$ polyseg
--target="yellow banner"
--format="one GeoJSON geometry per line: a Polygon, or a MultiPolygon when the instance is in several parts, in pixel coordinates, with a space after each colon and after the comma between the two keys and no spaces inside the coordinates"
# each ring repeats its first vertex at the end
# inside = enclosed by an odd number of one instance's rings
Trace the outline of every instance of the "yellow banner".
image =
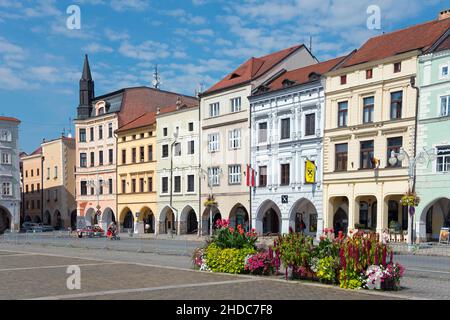
{"type": "Polygon", "coordinates": [[[314,163],[308,160],[306,160],[305,165],[305,183],[315,183],[315,179],[316,167],[314,163]]]}

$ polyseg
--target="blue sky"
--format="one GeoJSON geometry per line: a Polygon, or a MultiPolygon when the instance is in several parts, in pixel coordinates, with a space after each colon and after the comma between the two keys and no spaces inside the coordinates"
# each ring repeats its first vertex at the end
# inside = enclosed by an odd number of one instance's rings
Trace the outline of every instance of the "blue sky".
{"type": "Polygon", "coordinates": [[[154,65],[158,63],[162,79],[162,89],[193,95],[201,83],[206,89],[249,57],[262,55],[300,43],[309,44],[309,35],[313,36],[313,52],[321,61],[347,53],[372,36],[436,18],[439,10],[445,9],[445,0],[335,0],[233,1],[189,0],[180,1],[112,0],[22,0],[0,0],[0,115],[14,116],[23,121],[20,127],[20,144],[23,151],[32,152],[44,138],[51,139],[59,136],[63,129],[72,128],[69,118],[75,118],[78,101],[78,84],[81,74],[84,53],[88,53],[95,83],[96,96],[125,87],[151,84],[154,65]],[[66,26],[68,5],[77,4],[81,10],[81,30],[69,30],[66,26]],[[378,5],[381,10],[381,30],[368,30],[366,24],[368,16],[366,10],[369,5],[378,5]]]}

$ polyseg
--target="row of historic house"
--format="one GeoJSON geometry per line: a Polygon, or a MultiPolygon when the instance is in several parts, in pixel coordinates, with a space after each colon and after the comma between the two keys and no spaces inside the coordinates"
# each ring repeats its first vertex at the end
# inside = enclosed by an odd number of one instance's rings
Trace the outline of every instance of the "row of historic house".
{"type": "Polygon", "coordinates": [[[422,240],[437,238],[440,228],[448,223],[450,211],[450,77],[450,49],[448,12],[444,12],[435,20],[372,38],[347,55],[320,63],[303,44],[261,57],[249,59],[196,98],[148,87],[128,88],[96,97],[87,56],[80,85],[80,102],[76,123],[76,189],[77,215],[91,224],[98,223],[104,226],[115,220],[121,228],[151,233],[208,234],[213,220],[228,218],[232,225],[240,224],[264,234],[297,231],[319,236],[325,227],[345,232],[355,228],[381,232],[387,228],[406,231],[413,217],[416,236],[422,240]],[[409,188],[422,198],[414,216],[399,201],[409,188]],[[412,161],[422,151],[422,159],[412,161]]]}

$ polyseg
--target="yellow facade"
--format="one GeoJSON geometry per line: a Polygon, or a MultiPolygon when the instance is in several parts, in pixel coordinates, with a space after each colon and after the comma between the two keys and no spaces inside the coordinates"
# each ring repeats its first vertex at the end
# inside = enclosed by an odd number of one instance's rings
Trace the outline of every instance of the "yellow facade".
{"type": "Polygon", "coordinates": [[[335,70],[329,73],[326,80],[326,120],[324,138],[324,227],[345,231],[353,229],[370,229],[380,233],[389,226],[389,222],[397,221],[401,230],[407,228],[408,213],[399,203],[400,198],[408,189],[408,163],[406,159],[398,166],[393,166],[388,163],[392,148],[388,149],[388,144],[392,146],[401,139],[401,145],[409,155],[414,153],[414,142],[416,103],[416,92],[411,83],[411,77],[415,77],[417,69],[417,52],[411,52],[380,60],[335,70]],[[391,119],[391,94],[402,91],[402,99],[401,118],[391,119]],[[369,101],[373,96],[373,122],[364,123],[364,100],[369,101]],[[339,105],[344,106],[347,100],[347,126],[339,125],[339,105]],[[336,163],[340,159],[345,159],[345,154],[336,155],[336,150],[341,151],[345,148],[347,143],[347,170],[340,170],[336,163]],[[373,145],[373,161],[372,168],[364,168],[367,151],[368,146],[373,145]],[[394,63],[401,63],[401,72],[394,72],[394,63]],[[347,84],[341,84],[341,78],[346,74],[347,84]],[[372,78],[367,76],[368,70],[372,70],[372,78]]]}
{"type": "Polygon", "coordinates": [[[130,229],[134,228],[135,232],[139,230],[138,225],[141,224],[146,233],[154,233],[155,229],[155,215],[157,211],[157,201],[156,158],[155,154],[156,142],[156,124],[154,123],[145,126],[124,131],[119,130],[117,133],[118,138],[117,151],[117,187],[118,191],[117,196],[117,211],[121,230],[130,229]],[[133,156],[133,150],[135,150],[135,156],[133,156]]]}
{"type": "Polygon", "coordinates": [[[21,159],[23,170],[23,178],[22,176],[23,184],[23,217],[24,221],[42,222],[42,175],[42,154],[40,150],[28,156],[21,157],[21,159]]]}

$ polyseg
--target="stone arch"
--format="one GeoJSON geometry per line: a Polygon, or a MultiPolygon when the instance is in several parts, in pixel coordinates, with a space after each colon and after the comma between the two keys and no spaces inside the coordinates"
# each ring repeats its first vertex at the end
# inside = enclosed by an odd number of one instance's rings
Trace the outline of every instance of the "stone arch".
{"type": "Polygon", "coordinates": [[[30,216],[31,215],[26,215],[24,219],[24,222],[31,222],[32,220],[30,216]]]}
{"type": "Polygon", "coordinates": [[[435,199],[425,206],[420,215],[420,222],[425,225],[425,232],[421,232],[425,234],[419,234],[419,237],[428,241],[434,241],[439,240],[439,235],[441,227],[450,227],[450,199],[446,197],[440,197],[435,199]]]}
{"type": "Polygon", "coordinates": [[[11,221],[12,216],[10,212],[5,208],[1,206],[0,207],[0,234],[2,234],[7,230],[11,228],[11,221]]]}
{"type": "Polygon", "coordinates": [[[134,230],[134,217],[132,212],[129,207],[124,207],[120,214],[120,218],[121,230],[134,230]]]}
{"type": "Polygon", "coordinates": [[[140,209],[139,221],[142,221],[144,224],[144,233],[155,233],[155,216],[151,209],[146,206],[140,209]]]}
{"type": "Polygon", "coordinates": [[[233,207],[230,212],[229,216],[230,224],[231,227],[235,228],[239,225],[243,226],[248,232],[249,220],[249,215],[247,209],[242,204],[238,203],[233,206],[233,207]]]}
{"type": "Polygon", "coordinates": [[[161,211],[159,219],[159,233],[161,234],[165,234],[169,232],[170,229],[172,232],[176,231],[176,226],[175,215],[173,211],[169,206],[165,206],[161,211]]]}
{"type": "Polygon", "coordinates": [[[216,229],[216,223],[217,221],[222,219],[222,216],[220,211],[217,207],[213,206],[211,209],[208,207],[203,211],[202,218],[202,235],[207,235],[210,233],[211,219],[212,221],[212,226],[213,230],[216,229]],[[211,218],[210,216],[211,213],[211,218]]]}
{"type": "Polygon", "coordinates": [[[108,230],[107,229],[112,222],[117,223],[116,220],[116,218],[114,212],[111,208],[107,207],[108,208],[105,208],[102,214],[102,227],[104,230],[108,230]]]}
{"type": "Polygon", "coordinates": [[[180,234],[192,234],[197,232],[198,230],[198,223],[197,214],[195,211],[191,206],[187,205],[188,206],[185,206],[181,212],[180,219],[180,234]]]}
{"type": "Polygon", "coordinates": [[[293,205],[290,210],[289,217],[289,229],[295,232],[304,232],[311,235],[316,235],[317,229],[317,222],[318,214],[317,209],[313,202],[309,199],[305,198],[301,198],[296,201],[293,205]]]}
{"type": "Polygon", "coordinates": [[[256,217],[256,223],[255,228],[257,232],[263,234],[263,235],[268,234],[276,234],[281,233],[281,225],[282,223],[281,212],[279,208],[276,203],[271,200],[264,200],[261,204],[257,210],[256,217]]]}
{"type": "Polygon", "coordinates": [[[62,228],[63,227],[63,223],[60,211],[59,210],[55,210],[54,214],[54,218],[53,221],[55,229],[58,230],[62,228]]]}
{"type": "Polygon", "coordinates": [[[32,219],[32,222],[35,223],[41,223],[41,217],[40,219],[39,215],[34,215],[32,219]]]}
{"type": "Polygon", "coordinates": [[[92,226],[97,224],[98,222],[97,216],[96,212],[94,208],[89,208],[86,212],[84,217],[86,225],[87,226],[92,226]]]}
{"type": "Polygon", "coordinates": [[[52,221],[50,212],[47,209],[44,213],[43,218],[43,224],[46,225],[51,225],[52,221]]]}
{"type": "Polygon", "coordinates": [[[71,213],[70,217],[71,225],[70,223],[71,227],[72,230],[76,230],[77,228],[77,210],[73,210],[71,213]]]}

